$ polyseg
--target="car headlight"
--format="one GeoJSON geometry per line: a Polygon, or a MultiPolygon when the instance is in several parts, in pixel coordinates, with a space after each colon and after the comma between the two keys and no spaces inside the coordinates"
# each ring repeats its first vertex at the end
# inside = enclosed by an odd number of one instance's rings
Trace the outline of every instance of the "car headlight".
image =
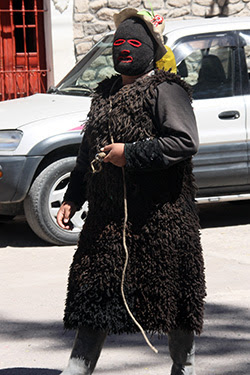
{"type": "Polygon", "coordinates": [[[22,138],[23,134],[21,131],[17,130],[2,130],[4,131],[0,131],[0,151],[14,151],[18,146],[22,138]]]}

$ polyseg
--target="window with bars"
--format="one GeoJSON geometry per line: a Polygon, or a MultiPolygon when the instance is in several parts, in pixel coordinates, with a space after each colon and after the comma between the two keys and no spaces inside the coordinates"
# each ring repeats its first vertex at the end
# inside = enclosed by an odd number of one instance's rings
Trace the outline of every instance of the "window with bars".
{"type": "Polygon", "coordinates": [[[45,92],[47,88],[47,74],[45,52],[44,27],[44,13],[43,0],[1,0],[0,3],[0,100],[4,100],[26,96],[38,92],[45,92]]]}

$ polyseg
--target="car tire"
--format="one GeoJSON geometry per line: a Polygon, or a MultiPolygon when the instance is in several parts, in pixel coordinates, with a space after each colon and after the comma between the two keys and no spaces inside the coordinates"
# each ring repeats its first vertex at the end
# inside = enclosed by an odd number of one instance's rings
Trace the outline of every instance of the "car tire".
{"type": "Polygon", "coordinates": [[[63,197],[68,185],[70,173],[74,167],[76,158],[74,157],[67,157],[54,162],[48,166],[36,177],[24,202],[24,210],[27,221],[32,230],[42,239],[50,243],[57,245],[73,245],[77,243],[79,234],[83,223],[81,216],[84,209],[87,210],[87,204],[85,204],[82,211],[78,211],[71,220],[73,224],[73,231],[61,229],[56,221],[56,216],[63,199],[63,197]]]}

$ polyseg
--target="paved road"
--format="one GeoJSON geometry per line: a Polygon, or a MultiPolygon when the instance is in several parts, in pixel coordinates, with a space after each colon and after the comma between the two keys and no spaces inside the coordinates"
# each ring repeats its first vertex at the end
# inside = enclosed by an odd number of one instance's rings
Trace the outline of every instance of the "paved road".
{"type": "MultiPolygon", "coordinates": [[[[50,246],[35,236],[21,217],[13,222],[0,225],[0,336],[0,375],[58,375],[66,365],[73,339],[73,333],[63,331],[62,318],[67,281],[68,270],[75,247],[64,247],[50,246]]],[[[250,272],[250,201],[236,204],[223,204],[200,206],[201,229],[206,267],[208,294],[206,308],[204,334],[196,340],[197,351],[197,375],[250,375],[250,342],[249,321],[250,294],[249,290],[250,272]]],[[[159,355],[154,354],[145,344],[140,334],[132,335],[110,336],[107,341],[96,370],[96,375],[168,375],[170,367],[166,338],[153,337],[152,342],[159,350],[159,355]]]]}

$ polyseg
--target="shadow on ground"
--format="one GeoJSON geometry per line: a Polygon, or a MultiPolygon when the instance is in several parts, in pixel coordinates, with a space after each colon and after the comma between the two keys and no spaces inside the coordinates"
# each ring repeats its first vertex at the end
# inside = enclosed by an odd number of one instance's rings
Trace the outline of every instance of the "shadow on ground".
{"type": "Polygon", "coordinates": [[[197,205],[200,219],[201,227],[202,228],[222,227],[238,225],[245,225],[250,224],[250,200],[245,200],[245,201],[218,203],[197,205]]]}
{"type": "MultiPolygon", "coordinates": [[[[197,338],[197,347],[199,355],[204,356],[211,356],[215,359],[221,356],[226,356],[230,357],[239,354],[246,353],[246,360],[249,356],[250,348],[250,339],[249,341],[250,329],[249,325],[250,317],[249,309],[219,304],[206,304],[204,331],[202,335],[197,338]]],[[[62,323],[54,322],[43,323],[28,321],[16,321],[1,318],[0,323],[0,335],[3,341],[35,340],[39,339],[41,343],[41,350],[54,350],[71,349],[74,336],[74,331],[64,331],[62,323]],[[42,347],[43,338],[51,342],[51,346],[46,345],[42,347]]],[[[140,334],[132,335],[123,334],[125,335],[112,335],[108,337],[105,347],[112,348],[123,348],[128,347],[141,348],[145,348],[145,342],[140,334]]],[[[152,342],[159,350],[160,354],[165,351],[166,353],[167,339],[165,336],[159,338],[157,334],[151,337],[152,342]]]]}
{"type": "Polygon", "coordinates": [[[39,238],[31,229],[26,221],[24,216],[19,216],[12,220],[4,222],[0,222],[0,229],[1,233],[0,242],[0,249],[8,246],[20,248],[25,247],[45,247],[54,246],[39,238]]]}
{"type": "Polygon", "coordinates": [[[61,371],[57,370],[48,369],[32,368],[7,368],[9,369],[4,369],[0,370],[0,375],[57,375],[61,373],[61,371]]]}
{"type": "Polygon", "coordinates": [[[51,345],[49,349],[54,350],[52,351],[66,349],[71,347],[74,339],[75,333],[74,331],[64,330],[62,322],[35,322],[22,320],[18,321],[14,320],[10,320],[2,318],[0,321],[0,337],[5,341],[10,341],[12,340],[16,342],[18,341],[29,340],[31,341],[40,340],[41,344],[41,350],[48,350],[47,344],[43,349],[42,342],[43,340],[47,342],[47,340],[51,340],[51,345]]]}

